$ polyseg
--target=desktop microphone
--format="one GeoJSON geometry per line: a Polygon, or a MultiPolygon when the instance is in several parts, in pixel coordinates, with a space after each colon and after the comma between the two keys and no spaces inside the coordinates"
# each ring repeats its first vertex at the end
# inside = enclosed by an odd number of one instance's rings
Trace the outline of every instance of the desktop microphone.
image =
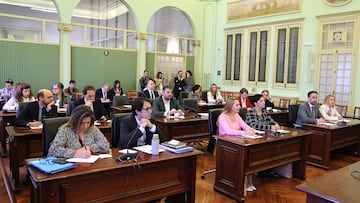
{"type": "Polygon", "coordinates": [[[126,153],[117,157],[116,160],[121,161],[131,161],[136,159],[137,155],[136,153],[128,153],[129,149],[128,149],[131,142],[134,138],[135,137],[136,137],[137,130],[134,130],[130,137],[130,138],[126,146],[126,153]]]}

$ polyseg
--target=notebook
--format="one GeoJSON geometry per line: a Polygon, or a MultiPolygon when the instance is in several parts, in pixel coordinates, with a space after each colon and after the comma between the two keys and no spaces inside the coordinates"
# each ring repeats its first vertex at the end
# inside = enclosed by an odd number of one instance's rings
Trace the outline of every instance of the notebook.
{"type": "Polygon", "coordinates": [[[72,163],[69,163],[61,164],[54,163],[51,161],[57,158],[53,157],[48,157],[45,162],[41,162],[38,160],[33,160],[32,162],[31,160],[29,165],[34,167],[41,171],[46,173],[48,174],[52,174],[75,168],[76,166],[76,165],[72,163]]]}

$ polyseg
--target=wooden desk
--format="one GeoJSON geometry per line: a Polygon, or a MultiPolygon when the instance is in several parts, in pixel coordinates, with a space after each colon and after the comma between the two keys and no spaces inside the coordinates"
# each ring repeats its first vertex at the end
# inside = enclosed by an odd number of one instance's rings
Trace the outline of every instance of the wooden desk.
{"type": "MultiPolygon", "coordinates": [[[[118,149],[112,149],[113,158],[101,159],[97,160],[94,164],[83,164],[77,163],[74,169],[51,175],[47,175],[32,167],[28,168],[31,181],[31,202],[35,203],[40,202],[44,203],[49,202],[53,203],[82,202],[144,202],[183,193],[187,193],[187,202],[191,203],[195,202],[196,156],[202,153],[197,151],[181,154],[174,154],[167,152],[162,152],[157,156],[149,155],[139,152],[137,158],[140,168],[135,163],[131,164],[127,162],[117,162],[113,159],[119,155],[118,149]]],[[[180,200],[175,202],[185,202],[180,200]]]]}
{"type": "Polygon", "coordinates": [[[204,103],[198,103],[198,106],[200,110],[200,112],[207,113],[209,109],[224,108],[224,104],[220,104],[204,103]]]}
{"type": "Polygon", "coordinates": [[[296,189],[305,192],[307,196],[306,202],[309,203],[318,202],[316,203],[339,202],[359,202],[359,195],[360,181],[351,176],[351,172],[355,170],[360,171],[360,161],[358,162],[342,168],[333,172],[326,174],[314,180],[297,186],[296,189]]]}
{"type": "Polygon", "coordinates": [[[182,119],[175,119],[171,118],[157,117],[156,120],[157,125],[164,133],[166,137],[166,140],[177,139],[186,142],[192,142],[204,140],[208,140],[209,136],[208,119],[203,117],[199,118],[186,117],[182,119]]]}
{"type": "Polygon", "coordinates": [[[131,105],[127,105],[125,106],[111,106],[111,108],[114,114],[117,113],[123,113],[132,112],[132,110],[131,105]]]}
{"type": "Polygon", "coordinates": [[[340,126],[336,125],[330,126],[319,124],[320,125],[310,124],[304,124],[303,129],[315,131],[314,132],[310,139],[308,163],[314,165],[328,169],[330,168],[330,159],[331,151],[338,149],[347,147],[353,145],[355,146],[351,151],[358,156],[360,155],[360,120],[353,119],[345,126],[340,126]]]}
{"type": "Polygon", "coordinates": [[[269,114],[280,126],[284,126],[293,127],[291,126],[290,126],[289,119],[288,110],[279,110],[275,112],[274,111],[270,111],[268,112],[269,114]]]}
{"type": "MultiPolygon", "coordinates": [[[[29,158],[39,157],[43,156],[42,139],[42,129],[33,130],[19,127],[10,126],[6,126],[6,130],[9,135],[9,157],[10,165],[9,163],[10,171],[10,181],[13,191],[20,191],[21,187],[19,171],[19,167],[25,164],[24,161],[29,158]]],[[[111,147],[111,123],[105,123],[102,125],[97,127],[102,131],[105,136],[109,141],[111,147]]]]}
{"type": "Polygon", "coordinates": [[[5,127],[13,124],[14,120],[15,120],[16,114],[15,112],[7,113],[0,111],[0,152],[1,156],[7,156],[7,153],[6,140],[8,136],[7,131],[6,133],[5,127]]]}
{"type": "Polygon", "coordinates": [[[291,131],[291,132],[278,137],[268,137],[268,132],[261,139],[250,139],[238,138],[234,136],[219,136],[217,143],[216,175],[215,179],[214,190],[229,196],[240,202],[245,201],[244,192],[244,187],[245,175],[250,174],[290,163],[293,163],[293,176],[301,179],[305,179],[306,162],[307,154],[307,146],[308,138],[311,133],[310,131],[299,130],[291,128],[284,127],[282,128],[291,131]]]}

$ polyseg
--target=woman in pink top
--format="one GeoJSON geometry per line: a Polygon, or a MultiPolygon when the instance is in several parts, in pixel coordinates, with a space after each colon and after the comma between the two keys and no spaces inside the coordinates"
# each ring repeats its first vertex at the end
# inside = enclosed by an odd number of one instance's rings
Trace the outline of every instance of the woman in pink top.
{"type": "MultiPolygon", "coordinates": [[[[219,134],[222,135],[242,135],[240,136],[249,135],[253,135],[255,134],[254,130],[243,121],[239,114],[240,108],[241,108],[238,100],[231,98],[229,98],[226,102],[225,107],[224,105],[224,110],[220,115],[218,118],[217,124],[219,128],[219,134]]],[[[252,174],[246,176],[247,184],[247,191],[251,192],[256,190],[255,186],[253,185],[252,178],[252,174]]]]}

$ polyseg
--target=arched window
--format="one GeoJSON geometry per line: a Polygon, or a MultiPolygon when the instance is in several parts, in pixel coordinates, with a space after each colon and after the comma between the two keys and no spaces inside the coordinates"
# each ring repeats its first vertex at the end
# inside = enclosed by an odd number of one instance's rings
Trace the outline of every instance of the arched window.
{"type": "Polygon", "coordinates": [[[72,44],[86,46],[90,46],[129,49],[137,49],[137,26],[137,22],[134,13],[124,1],[120,0],[81,0],[73,12],[72,24],[73,22],[72,44]]]}

